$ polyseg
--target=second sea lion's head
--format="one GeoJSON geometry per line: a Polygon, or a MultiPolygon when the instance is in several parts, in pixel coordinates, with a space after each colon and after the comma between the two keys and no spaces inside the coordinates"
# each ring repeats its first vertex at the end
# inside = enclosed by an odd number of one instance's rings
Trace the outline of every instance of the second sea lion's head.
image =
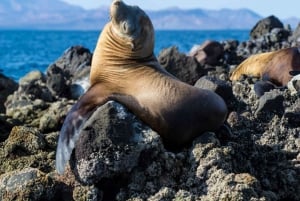
{"type": "Polygon", "coordinates": [[[127,5],[121,0],[114,0],[111,5],[110,10],[110,16],[113,29],[113,33],[123,40],[125,40],[132,52],[139,53],[143,54],[143,56],[148,56],[152,55],[154,46],[154,29],[150,19],[147,15],[142,9],[137,6],[133,6],[127,5]]]}

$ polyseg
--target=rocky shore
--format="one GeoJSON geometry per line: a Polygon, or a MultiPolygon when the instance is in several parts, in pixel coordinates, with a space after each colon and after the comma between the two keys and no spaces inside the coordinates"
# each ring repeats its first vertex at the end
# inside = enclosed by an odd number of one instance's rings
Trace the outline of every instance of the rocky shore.
{"type": "Polygon", "coordinates": [[[233,82],[229,80],[230,73],[236,66],[252,54],[280,49],[300,45],[300,24],[295,31],[285,26],[275,17],[271,16],[258,22],[250,32],[248,41],[207,41],[187,54],[181,53],[175,46],[162,50],[158,58],[162,66],[183,81],[201,88],[209,88],[223,97],[227,104],[229,111],[226,125],[216,132],[207,132],[195,139],[191,145],[176,152],[169,151],[164,146],[159,136],[124,107],[117,102],[109,102],[98,108],[84,126],[83,130],[64,175],[58,175],[55,170],[55,154],[59,130],[69,109],[88,87],[88,77],[92,55],[91,51],[81,46],[71,47],[56,61],[48,67],[47,72],[31,72],[16,83],[4,75],[0,76],[0,200],[5,201],[16,200],[21,201],[60,200],[65,201],[128,200],[132,201],[149,200],[154,201],[163,200],[210,201],[214,200],[289,201],[300,201],[300,83],[296,80],[288,86],[271,86],[258,94],[254,91],[255,84],[261,81],[257,78],[243,76],[241,80],[233,82]]]}

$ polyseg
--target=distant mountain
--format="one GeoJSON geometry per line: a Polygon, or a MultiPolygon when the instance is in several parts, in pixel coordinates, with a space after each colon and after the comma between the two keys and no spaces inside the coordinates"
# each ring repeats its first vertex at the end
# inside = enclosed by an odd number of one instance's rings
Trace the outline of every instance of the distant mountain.
{"type": "Polygon", "coordinates": [[[187,10],[183,10],[174,8],[172,9],[157,11],[149,11],[148,13],[152,20],[154,25],[158,29],[220,29],[251,29],[262,17],[255,13],[251,11],[246,9],[232,10],[228,9],[216,10],[195,9],[187,10]]]}
{"type": "MultiPolygon", "coordinates": [[[[0,0],[0,29],[42,29],[65,30],[100,30],[109,19],[109,11],[108,7],[104,7],[92,10],[86,10],[78,6],[71,5],[60,0],[0,0]]],[[[228,9],[216,10],[195,9],[187,10],[183,10],[176,8],[167,9],[158,11],[146,11],[152,20],[155,28],[158,29],[214,29],[250,29],[263,17],[250,10],[245,9],[233,10],[228,9]]],[[[296,26],[300,20],[295,18],[288,21],[288,22],[296,23],[291,26],[296,26]]]]}
{"type": "Polygon", "coordinates": [[[300,25],[300,19],[295,17],[290,17],[292,18],[285,19],[282,21],[284,24],[288,24],[291,25],[292,28],[296,28],[298,25],[299,23],[300,25]]]}

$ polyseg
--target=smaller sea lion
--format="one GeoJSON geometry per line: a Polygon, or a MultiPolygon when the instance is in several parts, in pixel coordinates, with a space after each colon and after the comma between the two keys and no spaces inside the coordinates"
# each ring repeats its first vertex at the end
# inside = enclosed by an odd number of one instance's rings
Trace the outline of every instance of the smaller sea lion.
{"type": "Polygon", "coordinates": [[[284,86],[291,80],[293,76],[291,74],[300,70],[300,51],[298,47],[292,47],[270,52],[257,54],[251,56],[244,61],[238,66],[236,68],[231,75],[230,80],[234,81],[239,79],[243,75],[258,77],[262,78],[262,80],[269,81],[279,86],[284,86]]]}

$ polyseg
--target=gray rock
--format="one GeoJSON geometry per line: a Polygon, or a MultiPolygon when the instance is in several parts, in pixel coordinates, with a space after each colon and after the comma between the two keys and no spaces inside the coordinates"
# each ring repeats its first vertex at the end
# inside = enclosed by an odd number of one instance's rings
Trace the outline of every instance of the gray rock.
{"type": "Polygon", "coordinates": [[[208,76],[203,76],[196,82],[194,86],[199,88],[212,90],[213,91],[222,97],[226,102],[233,98],[233,93],[232,88],[226,81],[218,79],[214,77],[208,76]]]}
{"type": "Polygon", "coordinates": [[[292,95],[297,94],[300,90],[300,75],[298,75],[294,76],[288,83],[287,86],[290,91],[292,95]]]}
{"type": "Polygon", "coordinates": [[[161,51],[158,57],[158,60],[162,67],[179,79],[185,82],[193,85],[199,78],[205,74],[206,74],[206,72],[201,65],[197,62],[195,58],[190,56],[186,56],[185,54],[180,53],[176,47],[171,47],[161,51]]]}
{"type": "Polygon", "coordinates": [[[272,91],[264,93],[264,95],[260,97],[259,101],[259,105],[256,111],[256,114],[260,114],[262,112],[274,112],[280,114],[282,114],[284,110],[283,102],[284,100],[284,96],[276,90],[272,90],[272,91]]]}
{"type": "Polygon", "coordinates": [[[39,71],[33,71],[29,73],[22,78],[20,80],[18,89],[11,95],[7,99],[5,103],[6,111],[6,115],[30,126],[38,127],[43,131],[51,131],[58,130],[61,123],[61,118],[66,114],[61,106],[54,112],[53,108],[47,109],[54,102],[64,101],[65,98],[70,99],[78,99],[85,91],[88,87],[88,75],[90,67],[91,53],[85,48],[78,46],[71,48],[59,59],[47,69],[47,75],[45,75],[39,71]]]}
{"type": "Polygon", "coordinates": [[[243,59],[242,57],[237,55],[237,49],[240,43],[239,41],[235,40],[226,40],[222,42],[223,47],[224,51],[223,62],[225,65],[237,65],[243,61],[243,59]]]}
{"type": "Polygon", "coordinates": [[[16,82],[9,78],[5,76],[0,73],[0,113],[5,113],[5,108],[4,104],[8,96],[14,92],[18,88],[18,84],[16,82]]]}
{"type": "Polygon", "coordinates": [[[44,114],[45,110],[49,107],[49,103],[47,103],[39,99],[32,100],[28,100],[28,96],[23,95],[16,100],[14,98],[16,94],[14,94],[14,96],[6,102],[7,106],[6,107],[6,115],[12,118],[17,119],[21,122],[28,125],[38,127],[40,122],[39,118],[44,114]]]}
{"type": "Polygon", "coordinates": [[[289,36],[291,35],[290,31],[283,28],[274,28],[271,30],[270,37],[271,42],[278,43],[278,42],[287,41],[289,36]]]}
{"type": "Polygon", "coordinates": [[[40,99],[45,101],[50,102],[54,100],[54,98],[51,94],[50,91],[46,85],[46,78],[44,74],[42,72],[38,71],[32,71],[20,79],[18,91],[14,93],[14,99],[18,101],[18,97],[23,98],[22,94],[23,95],[27,97],[31,100],[40,99]]]}
{"type": "Polygon", "coordinates": [[[148,127],[138,120],[121,105],[111,101],[102,106],[97,109],[85,124],[74,151],[74,156],[70,162],[73,170],[82,183],[94,184],[99,182],[104,178],[111,178],[116,176],[125,175],[131,172],[133,168],[138,166],[139,159],[141,152],[154,147],[157,149],[161,149],[162,145],[159,136],[148,127]]]}
{"type": "Polygon", "coordinates": [[[259,97],[260,97],[266,92],[272,91],[271,90],[276,88],[276,85],[269,81],[265,81],[261,80],[256,82],[255,81],[254,88],[255,94],[259,97]]]}
{"type": "Polygon", "coordinates": [[[6,115],[0,114],[0,142],[2,142],[6,140],[9,135],[10,132],[14,125],[10,122],[8,121],[8,117],[6,115]]]}
{"type": "Polygon", "coordinates": [[[41,131],[46,133],[60,130],[64,118],[67,114],[71,107],[74,103],[73,101],[69,102],[65,101],[57,101],[59,102],[52,103],[50,106],[43,114],[40,118],[39,123],[39,128],[41,131]]]}
{"type": "Polygon", "coordinates": [[[64,54],[56,61],[48,67],[47,72],[48,77],[47,79],[49,88],[55,88],[60,92],[59,95],[64,91],[64,85],[67,85],[67,94],[72,98],[77,99],[82,93],[86,91],[89,85],[88,82],[89,75],[92,57],[92,53],[88,49],[81,46],[72,46],[64,52],[64,54]],[[60,72],[57,68],[61,68],[60,72]],[[70,86],[73,89],[69,89],[70,86]],[[53,72],[54,68],[56,70],[53,72]]]}
{"type": "Polygon", "coordinates": [[[92,54],[89,49],[86,48],[81,46],[72,46],[65,51],[61,57],[57,59],[54,63],[47,68],[49,68],[53,65],[54,65],[60,68],[71,76],[73,80],[80,78],[84,75],[84,76],[89,73],[90,66],[91,64],[92,54]]]}
{"type": "Polygon", "coordinates": [[[4,143],[4,152],[6,156],[12,155],[19,156],[30,155],[39,153],[41,150],[45,148],[46,144],[46,142],[44,136],[38,130],[34,128],[24,127],[14,127],[11,132],[8,138],[4,143]]]}
{"type": "Polygon", "coordinates": [[[284,118],[287,118],[290,127],[298,127],[300,123],[300,99],[297,99],[291,106],[286,108],[284,116],[286,117],[284,118]]]}
{"type": "Polygon", "coordinates": [[[150,201],[165,200],[171,200],[175,198],[175,194],[174,190],[167,187],[163,187],[161,190],[154,195],[149,198],[148,200],[150,201]]]}
{"type": "MultiPolygon", "coordinates": [[[[255,110],[257,107],[257,96],[255,93],[253,85],[253,80],[250,78],[246,78],[246,79],[241,81],[235,82],[232,83],[232,87],[233,93],[236,99],[241,103],[247,104],[245,105],[250,108],[251,108],[250,111],[255,110]]],[[[238,105],[235,105],[236,110],[241,108],[238,107],[238,105]]]]}
{"type": "Polygon", "coordinates": [[[29,201],[38,201],[42,200],[49,201],[55,200],[56,193],[55,186],[56,182],[51,179],[45,174],[37,169],[31,168],[24,168],[26,169],[5,173],[0,176],[0,199],[3,201],[20,200],[29,201]]]}
{"type": "Polygon", "coordinates": [[[70,91],[70,86],[71,82],[67,79],[69,79],[69,75],[64,71],[60,68],[55,65],[51,65],[47,70],[47,79],[46,83],[48,88],[54,97],[69,97],[70,91]]]}
{"type": "Polygon", "coordinates": [[[103,197],[103,193],[97,187],[93,186],[87,186],[77,185],[74,189],[73,193],[73,197],[74,201],[102,201],[102,200],[104,201],[103,197]]]}
{"type": "Polygon", "coordinates": [[[19,86],[17,90],[11,95],[7,99],[5,103],[6,111],[6,115],[12,118],[17,119],[21,122],[25,123],[32,126],[38,126],[38,118],[40,118],[44,110],[48,108],[50,104],[46,103],[54,100],[54,98],[45,84],[45,76],[39,71],[32,71],[20,79],[19,86]]]}
{"type": "MultiPolygon", "coordinates": [[[[265,93],[262,99],[258,99],[254,89],[258,79],[248,77],[236,82],[228,83],[228,71],[223,71],[224,76],[220,76],[216,66],[211,70],[219,76],[212,74],[202,80],[204,88],[208,86],[212,89],[220,87],[224,81],[230,86],[237,101],[228,108],[230,112],[227,121],[232,135],[230,139],[225,141],[219,138],[221,131],[204,133],[192,142],[193,144],[177,152],[171,152],[165,149],[158,135],[138,120],[134,116],[118,103],[110,102],[99,108],[86,123],[80,139],[70,161],[72,172],[68,166],[64,175],[58,175],[54,172],[55,152],[60,121],[74,101],[59,96],[54,98],[46,82],[48,77],[39,72],[33,73],[21,80],[21,86],[7,101],[8,113],[27,124],[9,131],[14,124],[11,116],[0,115],[0,130],[7,133],[1,137],[5,141],[0,143],[0,200],[6,200],[137,200],[258,200],[300,200],[300,142],[299,138],[300,128],[300,104],[297,83],[292,83],[295,93],[291,93],[290,89],[281,88],[265,93]],[[35,128],[25,126],[34,124],[35,128]],[[219,78],[214,80],[209,77],[219,78]],[[254,114],[258,110],[259,115],[254,114]],[[77,182],[73,174],[78,178],[77,182]]],[[[224,51],[228,53],[228,59],[224,58],[221,68],[225,69],[231,65],[235,65],[252,54],[280,48],[289,43],[280,38],[282,28],[274,29],[255,40],[238,43],[234,42],[224,43],[224,51]]],[[[78,55],[75,50],[68,53],[60,64],[72,63],[72,55],[78,55]]],[[[77,86],[73,84],[67,86],[75,95],[83,84],[76,82],[77,86]]],[[[66,75],[67,70],[73,66],[67,65],[57,76],[66,75]]],[[[193,80],[195,76],[192,71],[188,71],[193,80]]],[[[79,68],[75,74],[86,71],[79,68]]],[[[74,80],[66,76],[67,83],[74,80]]],[[[184,63],[186,55],[182,59],[179,63],[184,63]]],[[[83,83],[86,76],[81,76],[83,83]]]]}
{"type": "Polygon", "coordinates": [[[250,34],[251,38],[255,39],[259,38],[264,35],[271,32],[272,29],[277,28],[284,28],[284,27],[281,21],[276,17],[272,15],[270,16],[265,18],[259,21],[251,30],[250,34]]]}
{"type": "Polygon", "coordinates": [[[300,22],[292,34],[292,36],[290,36],[289,41],[293,43],[293,46],[299,46],[300,44],[300,22]]]}

